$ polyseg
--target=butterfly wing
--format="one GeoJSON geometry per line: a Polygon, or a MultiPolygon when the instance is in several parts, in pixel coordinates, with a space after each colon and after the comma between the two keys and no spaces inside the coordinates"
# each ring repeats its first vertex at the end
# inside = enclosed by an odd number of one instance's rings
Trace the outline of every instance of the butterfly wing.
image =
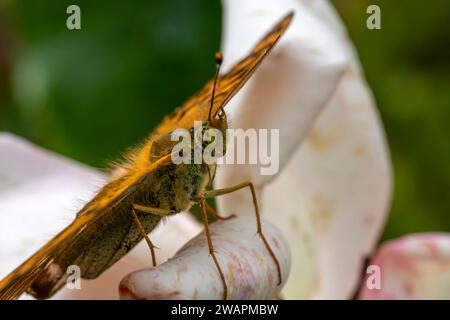
{"type": "MultiPolygon", "coordinates": [[[[215,93],[212,114],[215,114],[219,108],[223,108],[247,81],[261,62],[271,50],[283,34],[290,24],[293,17],[293,11],[287,15],[278,23],[274,27],[270,32],[261,39],[248,55],[230,69],[226,74],[219,76],[215,93]]],[[[181,106],[165,118],[153,132],[156,135],[161,135],[170,132],[179,128],[188,128],[192,127],[194,121],[208,120],[212,90],[214,81],[211,80],[196,94],[190,98],[181,106]]]]}
{"type": "Polygon", "coordinates": [[[74,258],[78,257],[79,252],[70,252],[73,248],[89,242],[100,229],[99,224],[103,225],[114,217],[107,216],[115,211],[107,209],[120,203],[126,198],[138,189],[140,179],[145,175],[151,174],[156,169],[170,163],[170,154],[153,163],[149,163],[146,168],[132,174],[115,179],[103,187],[93,200],[88,203],[78,214],[76,218],[72,223],[43,246],[33,255],[4,278],[0,282],[0,300],[13,299],[17,299],[23,293],[27,291],[40,298],[41,294],[30,289],[34,285],[37,283],[49,291],[42,296],[44,298],[51,295],[64,284],[60,282],[66,270],[61,270],[58,264],[59,259],[64,255],[74,258]]]}
{"type": "Polygon", "coordinates": [[[30,288],[34,281],[42,272],[48,268],[55,258],[69,246],[72,241],[76,241],[77,236],[81,234],[84,228],[93,222],[92,216],[88,217],[78,217],[75,221],[42,247],[31,257],[3,279],[0,282],[0,300],[12,299],[16,299],[23,293],[30,288]]]}

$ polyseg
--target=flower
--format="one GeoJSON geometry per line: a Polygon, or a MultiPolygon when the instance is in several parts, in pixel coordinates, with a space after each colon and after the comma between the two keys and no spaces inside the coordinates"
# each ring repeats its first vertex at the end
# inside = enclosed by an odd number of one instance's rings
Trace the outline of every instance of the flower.
{"type": "MultiPolygon", "coordinates": [[[[290,277],[282,293],[287,299],[342,299],[350,297],[358,285],[363,261],[373,250],[387,213],[391,194],[391,168],[388,148],[372,95],[364,80],[355,51],[338,16],[327,1],[279,0],[252,0],[242,1],[224,0],[224,59],[230,63],[247,50],[267,26],[290,10],[296,11],[293,23],[272,54],[228,106],[234,128],[280,128],[280,170],[277,176],[261,176],[257,165],[226,165],[217,172],[216,187],[229,186],[245,180],[253,181],[259,192],[263,216],[280,228],[290,245],[293,263],[290,277]]],[[[219,199],[219,208],[224,212],[252,213],[248,193],[240,191],[219,199]]]]}
{"type": "Polygon", "coordinates": [[[367,277],[365,282],[362,283],[359,298],[360,299],[450,299],[450,234],[446,233],[423,233],[410,235],[384,243],[369,264],[379,267],[380,272],[378,280],[374,279],[374,283],[379,280],[379,288],[374,288],[366,283],[371,282],[372,274],[367,277]]]}

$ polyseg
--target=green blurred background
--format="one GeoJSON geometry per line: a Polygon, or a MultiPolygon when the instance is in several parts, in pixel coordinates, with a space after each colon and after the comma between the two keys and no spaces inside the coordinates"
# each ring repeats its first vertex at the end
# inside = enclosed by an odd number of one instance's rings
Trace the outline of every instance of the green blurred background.
{"type": "MultiPolygon", "coordinates": [[[[104,167],[109,160],[117,158],[126,148],[140,142],[163,117],[198,89],[214,72],[212,54],[219,48],[221,31],[221,4],[217,0],[114,1],[77,1],[82,13],[82,30],[70,31],[66,28],[66,9],[73,1],[0,1],[0,131],[11,131],[44,147],[99,168],[104,167]]],[[[413,1],[335,0],[334,4],[341,15],[358,50],[369,83],[375,94],[391,148],[395,174],[395,191],[392,208],[383,239],[420,231],[450,231],[450,165],[450,26],[450,2],[446,0],[413,1]],[[366,25],[366,7],[371,4],[380,5],[382,14],[382,30],[367,30],[366,25]]]]}

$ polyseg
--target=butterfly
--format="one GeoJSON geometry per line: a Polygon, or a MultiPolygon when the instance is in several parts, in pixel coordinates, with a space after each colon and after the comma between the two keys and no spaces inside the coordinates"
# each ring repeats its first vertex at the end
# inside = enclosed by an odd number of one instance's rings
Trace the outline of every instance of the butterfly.
{"type": "MultiPolygon", "coordinates": [[[[0,281],[0,299],[15,299],[25,292],[39,299],[49,298],[66,283],[68,266],[75,265],[81,269],[81,278],[94,279],[120,259],[144,238],[149,245],[154,266],[155,262],[154,247],[148,235],[163,217],[187,210],[196,202],[200,205],[205,226],[206,237],[210,238],[206,214],[207,210],[223,220],[231,217],[222,217],[206,203],[205,198],[213,197],[248,187],[252,192],[257,220],[258,233],[276,263],[280,282],[281,274],[279,264],[262,232],[256,196],[251,182],[244,182],[233,187],[217,190],[205,190],[212,183],[211,171],[215,171],[215,164],[174,164],[172,160],[172,150],[174,143],[170,138],[173,132],[182,128],[192,132],[194,121],[201,121],[202,129],[215,128],[223,132],[227,129],[227,120],[224,107],[248,80],[262,61],[268,54],[289,26],[293,17],[292,11],[273,27],[257,44],[248,55],[232,67],[224,74],[220,75],[221,54],[216,54],[217,67],[215,77],[211,80],[197,93],[188,99],[185,103],[163,119],[142,145],[131,151],[122,163],[117,164],[109,182],[78,212],[74,221],[47,243],[28,259],[0,281]]],[[[223,298],[227,299],[227,284],[211,244],[209,249],[223,283],[223,298]]]]}

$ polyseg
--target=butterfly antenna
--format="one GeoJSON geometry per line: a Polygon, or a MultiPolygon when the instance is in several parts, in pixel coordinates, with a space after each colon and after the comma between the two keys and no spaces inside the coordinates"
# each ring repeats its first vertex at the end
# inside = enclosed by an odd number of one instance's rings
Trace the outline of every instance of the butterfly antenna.
{"type": "Polygon", "coordinates": [[[210,122],[211,120],[211,115],[213,107],[214,101],[215,92],[218,78],[220,72],[220,68],[222,64],[223,58],[222,54],[220,52],[216,52],[214,56],[216,63],[216,72],[215,74],[213,86],[212,93],[210,108],[208,118],[210,122]]]}

